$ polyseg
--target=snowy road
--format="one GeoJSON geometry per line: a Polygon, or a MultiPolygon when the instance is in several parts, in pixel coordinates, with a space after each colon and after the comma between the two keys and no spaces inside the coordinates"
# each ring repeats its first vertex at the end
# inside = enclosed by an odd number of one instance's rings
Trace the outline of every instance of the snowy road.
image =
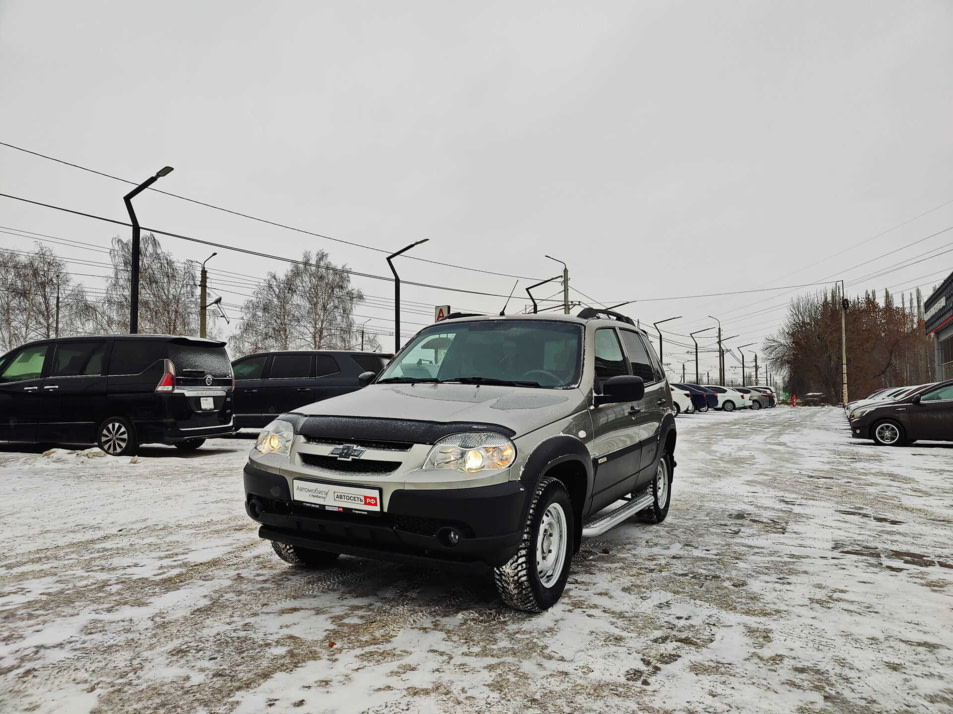
{"type": "Polygon", "coordinates": [[[839,408],[778,408],[764,412],[681,416],[672,509],[666,522],[655,527],[632,521],[582,546],[562,602],[546,614],[531,616],[505,609],[486,576],[345,558],[335,570],[317,573],[294,570],[277,559],[244,513],[241,471],[251,440],[215,440],[188,457],[169,447],[144,448],[137,463],[64,450],[45,456],[39,450],[0,444],[0,537],[0,712],[502,712],[953,711],[953,444],[886,449],[851,440],[839,408]]]}

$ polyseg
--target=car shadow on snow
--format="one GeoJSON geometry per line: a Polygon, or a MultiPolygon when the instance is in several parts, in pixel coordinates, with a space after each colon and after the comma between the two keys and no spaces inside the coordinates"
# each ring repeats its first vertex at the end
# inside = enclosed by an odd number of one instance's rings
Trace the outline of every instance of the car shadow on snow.
{"type": "MultiPolygon", "coordinates": [[[[171,446],[156,444],[146,444],[138,447],[135,454],[130,454],[120,458],[128,458],[134,455],[143,458],[200,458],[232,453],[245,450],[245,444],[237,444],[235,448],[217,448],[204,446],[192,451],[184,451],[171,446]]],[[[81,452],[96,448],[89,444],[61,443],[50,443],[0,442],[0,453],[18,453],[39,455],[52,449],[81,452]]]]}

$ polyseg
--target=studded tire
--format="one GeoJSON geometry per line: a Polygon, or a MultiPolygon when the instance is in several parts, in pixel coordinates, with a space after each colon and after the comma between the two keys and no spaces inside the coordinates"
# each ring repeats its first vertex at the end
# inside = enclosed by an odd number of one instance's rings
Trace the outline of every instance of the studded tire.
{"type": "Polygon", "coordinates": [[[503,601],[512,608],[528,612],[540,612],[550,608],[559,600],[567,583],[572,558],[574,525],[572,502],[563,482],[550,477],[541,480],[533,494],[518,551],[508,562],[494,569],[494,578],[498,592],[503,601]]]}
{"type": "Polygon", "coordinates": [[[135,454],[137,446],[135,431],[130,421],[124,417],[114,416],[106,419],[101,423],[97,431],[97,445],[107,454],[111,456],[123,456],[135,454]]]}
{"type": "Polygon", "coordinates": [[[671,496],[673,475],[672,458],[664,452],[658,463],[656,474],[650,487],[650,492],[653,497],[653,504],[640,513],[641,519],[649,523],[660,523],[665,520],[668,514],[671,501],[671,496]]]}
{"type": "Polygon", "coordinates": [[[273,549],[279,558],[296,567],[314,569],[330,567],[340,557],[338,553],[309,549],[287,544],[271,541],[273,549]]]}

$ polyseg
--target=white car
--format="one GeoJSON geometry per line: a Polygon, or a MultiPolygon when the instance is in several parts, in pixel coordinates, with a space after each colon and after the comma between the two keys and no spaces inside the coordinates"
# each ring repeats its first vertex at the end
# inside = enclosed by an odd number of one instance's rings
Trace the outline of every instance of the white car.
{"type": "Polygon", "coordinates": [[[746,395],[728,387],[713,385],[702,385],[715,393],[718,399],[717,409],[730,412],[736,409],[748,408],[748,403],[746,395]]]}
{"type": "Polygon", "coordinates": [[[670,384],[671,396],[676,416],[682,413],[688,414],[694,412],[694,406],[693,406],[690,393],[685,390],[676,388],[670,384]]]}

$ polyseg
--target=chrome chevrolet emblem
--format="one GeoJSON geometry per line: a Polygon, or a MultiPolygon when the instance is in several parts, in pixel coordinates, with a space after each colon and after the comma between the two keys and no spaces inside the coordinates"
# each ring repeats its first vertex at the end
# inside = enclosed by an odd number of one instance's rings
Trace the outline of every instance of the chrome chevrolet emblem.
{"type": "Polygon", "coordinates": [[[333,449],[330,453],[331,456],[334,456],[343,461],[349,461],[355,458],[359,458],[364,453],[365,449],[349,444],[344,444],[333,449]]]}
{"type": "Polygon", "coordinates": [[[211,386],[213,382],[213,377],[210,375],[206,375],[205,380],[205,382],[207,386],[211,386]]]}

